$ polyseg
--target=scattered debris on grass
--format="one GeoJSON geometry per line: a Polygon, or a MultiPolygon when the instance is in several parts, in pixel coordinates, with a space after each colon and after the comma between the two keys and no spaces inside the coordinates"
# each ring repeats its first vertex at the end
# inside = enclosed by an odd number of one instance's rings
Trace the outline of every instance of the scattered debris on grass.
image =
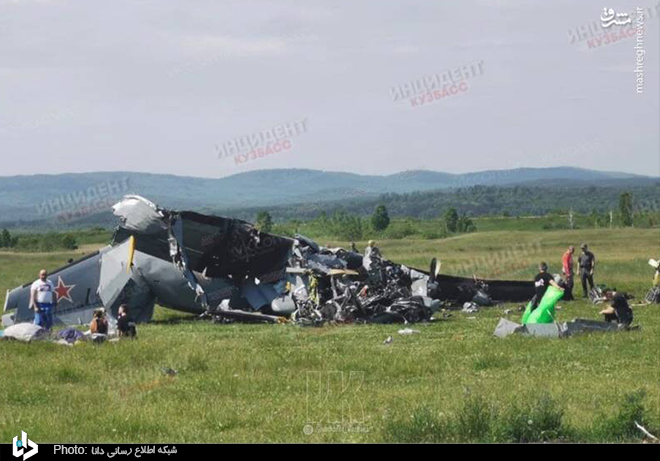
{"type": "Polygon", "coordinates": [[[178,370],[168,367],[164,367],[160,369],[162,373],[167,376],[174,376],[178,374],[178,370]]]}
{"type": "Polygon", "coordinates": [[[530,323],[522,325],[504,318],[501,318],[493,334],[497,337],[504,338],[512,334],[517,334],[544,337],[561,338],[570,336],[581,333],[596,332],[614,332],[619,331],[640,330],[639,326],[630,327],[612,322],[607,322],[584,319],[575,319],[569,322],[557,323],[559,322],[545,323],[530,323]]]}
{"type": "Polygon", "coordinates": [[[647,437],[654,441],[658,441],[658,438],[656,437],[647,430],[636,421],[635,422],[635,426],[647,437]]]}

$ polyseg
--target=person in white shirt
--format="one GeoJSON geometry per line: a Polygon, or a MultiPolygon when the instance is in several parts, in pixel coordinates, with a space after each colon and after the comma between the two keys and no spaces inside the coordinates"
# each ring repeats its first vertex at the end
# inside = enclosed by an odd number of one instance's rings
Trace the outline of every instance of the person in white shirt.
{"type": "Polygon", "coordinates": [[[30,295],[30,306],[35,312],[34,323],[50,331],[53,323],[53,313],[57,304],[57,294],[53,284],[47,277],[47,271],[43,268],[39,274],[39,279],[34,282],[31,286],[30,295]]]}

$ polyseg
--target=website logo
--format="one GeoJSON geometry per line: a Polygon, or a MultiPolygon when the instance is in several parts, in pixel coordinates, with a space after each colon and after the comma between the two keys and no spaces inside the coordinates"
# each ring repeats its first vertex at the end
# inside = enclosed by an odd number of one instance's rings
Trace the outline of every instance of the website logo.
{"type": "Polygon", "coordinates": [[[38,444],[33,442],[27,438],[27,434],[23,431],[21,431],[21,438],[22,439],[18,440],[18,436],[13,437],[12,451],[14,457],[19,458],[22,456],[23,460],[26,460],[34,455],[38,453],[38,444]],[[24,451],[27,446],[29,449],[28,451],[24,451]]]}

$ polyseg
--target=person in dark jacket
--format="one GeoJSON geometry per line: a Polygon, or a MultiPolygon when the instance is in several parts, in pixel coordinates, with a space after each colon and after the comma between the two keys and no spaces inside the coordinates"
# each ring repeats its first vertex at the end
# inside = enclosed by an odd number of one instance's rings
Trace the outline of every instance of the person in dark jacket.
{"type": "Polygon", "coordinates": [[[594,254],[588,250],[587,244],[583,243],[581,246],[582,253],[578,256],[578,263],[580,276],[583,290],[583,299],[588,297],[587,283],[589,284],[590,290],[594,288],[593,276],[595,268],[596,260],[594,254]]]}
{"type": "Polygon", "coordinates": [[[610,306],[600,312],[604,317],[605,321],[610,322],[614,322],[629,327],[633,320],[633,312],[628,303],[624,293],[616,292],[609,292],[605,295],[611,302],[610,306]]]}
{"type": "Polygon", "coordinates": [[[125,337],[136,338],[136,330],[135,323],[129,320],[128,313],[128,307],[126,304],[122,304],[119,308],[117,321],[117,325],[118,333],[119,337],[125,337]]]}
{"type": "Polygon", "coordinates": [[[545,262],[541,262],[539,266],[539,273],[535,276],[534,280],[535,286],[535,295],[533,299],[532,310],[534,310],[539,304],[545,293],[547,289],[550,285],[554,286],[559,289],[562,289],[555,281],[553,276],[547,272],[548,270],[548,266],[545,262]]]}

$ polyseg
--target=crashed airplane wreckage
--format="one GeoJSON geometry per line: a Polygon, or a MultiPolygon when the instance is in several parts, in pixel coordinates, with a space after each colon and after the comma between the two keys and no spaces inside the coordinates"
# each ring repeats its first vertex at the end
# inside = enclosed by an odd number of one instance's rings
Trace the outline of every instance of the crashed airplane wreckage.
{"type": "MultiPolygon", "coordinates": [[[[59,301],[55,314],[55,323],[78,324],[90,322],[95,308],[104,307],[114,317],[120,304],[128,304],[133,320],[141,322],[151,320],[155,303],[176,310],[198,314],[221,321],[255,321],[276,322],[286,317],[305,325],[320,325],[328,321],[349,322],[409,323],[429,320],[443,302],[494,301],[522,302],[534,295],[534,283],[519,281],[485,281],[439,274],[439,266],[434,259],[429,272],[400,265],[382,258],[377,252],[365,255],[339,248],[325,248],[302,236],[293,239],[261,232],[249,223],[236,219],[205,215],[194,212],[163,209],[143,197],[130,194],[113,206],[113,213],[121,219],[109,246],[48,274],[56,287],[59,301]]],[[[29,321],[34,317],[29,304],[30,282],[7,293],[2,321],[6,325],[29,321]]]]}

